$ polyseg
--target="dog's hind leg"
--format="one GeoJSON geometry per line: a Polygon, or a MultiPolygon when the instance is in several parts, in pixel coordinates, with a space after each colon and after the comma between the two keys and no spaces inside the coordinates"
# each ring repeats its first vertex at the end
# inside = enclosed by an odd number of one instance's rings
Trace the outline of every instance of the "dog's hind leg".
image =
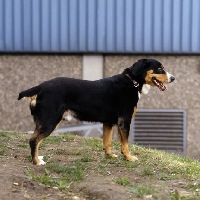
{"type": "Polygon", "coordinates": [[[42,127],[36,125],[36,128],[34,132],[29,141],[30,149],[31,147],[31,152],[32,160],[33,164],[38,165],[43,165],[47,164],[43,161],[43,156],[38,156],[38,150],[40,145],[44,138],[45,138],[50,135],[52,131],[48,131],[43,128],[40,128],[42,127]]]}
{"type": "Polygon", "coordinates": [[[128,144],[128,139],[130,127],[130,123],[125,123],[124,119],[123,118],[119,118],[118,121],[118,132],[120,140],[121,146],[121,151],[122,153],[128,161],[132,161],[133,162],[137,160],[138,160],[137,157],[131,155],[129,151],[128,144]]]}
{"type": "Polygon", "coordinates": [[[43,157],[40,156],[39,158],[38,153],[39,146],[44,138],[45,138],[44,134],[41,134],[41,130],[39,126],[36,125],[35,131],[34,132],[31,137],[29,141],[30,149],[31,147],[31,152],[32,160],[33,164],[38,165],[43,165],[47,164],[43,161],[43,157]]]}
{"type": "Polygon", "coordinates": [[[43,165],[47,164],[43,161],[43,156],[38,156],[38,150],[40,145],[43,140],[44,139],[50,135],[56,128],[59,124],[59,123],[53,127],[51,127],[45,128],[45,126],[37,125],[36,123],[36,127],[34,132],[31,137],[29,141],[30,149],[31,147],[31,152],[32,160],[33,164],[38,165],[43,165]]]}
{"type": "Polygon", "coordinates": [[[117,155],[113,154],[111,150],[112,140],[113,129],[113,125],[107,124],[103,124],[103,149],[105,150],[105,154],[110,156],[113,157],[117,157],[117,155]]]}

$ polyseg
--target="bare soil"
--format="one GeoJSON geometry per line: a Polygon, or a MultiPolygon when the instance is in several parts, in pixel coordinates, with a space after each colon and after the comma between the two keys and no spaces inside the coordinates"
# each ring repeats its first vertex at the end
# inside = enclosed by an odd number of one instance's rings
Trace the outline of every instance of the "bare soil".
{"type": "MultiPolygon", "coordinates": [[[[0,159],[1,166],[0,171],[0,200],[7,200],[40,199],[53,199],[57,200],[64,199],[124,199],[129,196],[125,189],[113,183],[113,176],[111,172],[107,172],[108,176],[100,175],[93,170],[88,174],[86,175],[83,181],[76,182],[71,184],[72,191],[66,193],[61,191],[56,188],[47,187],[32,180],[25,173],[25,169],[31,169],[36,173],[40,173],[44,171],[45,166],[37,166],[32,164],[27,157],[30,153],[29,148],[19,148],[21,143],[20,139],[18,140],[10,140],[6,145],[8,152],[6,156],[1,156],[0,159]]],[[[79,146],[79,139],[77,142],[73,142],[73,146],[69,146],[64,143],[58,147],[59,146],[54,144],[49,145],[45,145],[45,150],[39,150],[42,155],[51,151],[57,156],[53,157],[49,162],[55,162],[66,163],[72,160],[77,159],[77,155],[68,155],[64,156],[59,154],[64,151],[67,147],[70,152],[76,151],[79,146]]],[[[21,134],[23,140],[30,137],[30,134],[21,134]]],[[[103,151],[102,152],[102,156],[104,156],[103,151]]]]}
{"type": "Polygon", "coordinates": [[[46,166],[36,166],[31,163],[30,158],[30,152],[28,144],[28,140],[31,134],[22,133],[18,133],[15,139],[4,140],[1,136],[2,141],[0,148],[1,152],[6,151],[0,155],[0,200],[9,200],[46,199],[50,200],[73,199],[112,199],[116,200],[123,199],[121,200],[130,199],[172,199],[169,195],[170,191],[178,190],[182,194],[187,197],[192,195],[192,192],[186,189],[188,182],[187,180],[154,180],[147,176],[142,176],[140,167],[133,169],[129,169],[120,165],[116,165],[117,162],[125,162],[119,151],[113,152],[119,155],[118,159],[114,165],[108,163],[104,165],[104,173],[99,173],[99,168],[102,163],[100,158],[105,156],[103,151],[95,151],[90,147],[83,145],[83,140],[86,140],[81,137],[77,137],[75,141],[63,141],[59,144],[45,144],[39,151],[40,155],[48,154],[52,156],[46,161],[49,163],[61,163],[66,166],[70,166],[71,161],[75,160],[84,156],[80,153],[73,153],[78,151],[88,155],[94,156],[95,160],[85,163],[87,166],[87,170],[82,180],[71,182],[69,191],[63,191],[53,187],[49,187],[32,180],[25,172],[27,168],[37,174],[44,173],[46,166]],[[136,184],[147,184],[157,190],[156,197],[150,195],[146,195],[139,197],[131,192],[128,187],[116,183],[116,178],[120,178],[127,177],[132,182],[136,184]],[[21,145],[27,145],[27,147],[21,147],[21,145]]]}

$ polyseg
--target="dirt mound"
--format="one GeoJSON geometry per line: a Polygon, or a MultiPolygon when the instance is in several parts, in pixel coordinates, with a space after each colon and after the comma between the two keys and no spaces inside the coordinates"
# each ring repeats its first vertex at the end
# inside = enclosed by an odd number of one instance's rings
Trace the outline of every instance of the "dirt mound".
{"type": "Polygon", "coordinates": [[[156,150],[142,148],[134,145],[130,145],[130,150],[136,154],[139,159],[136,163],[125,161],[120,152],[120,146],[118,142],[113,142],[113,149],[114,153],[119,155],[118,158],[113,159],[105,157],[102,148],[102,139],[93,138],[87,138],[66,134],[48,137],[42,144],[38,154],[45,156],[46,166],[36,166],[32,164],[30,156],[28,141],[30,134],[11,132],[0,132],[0,162],[1,166],[0,171],[0,199],[3,200],[45,199],[49,200],[72,199],[77,200],[106,199],[104,200],[112,199],[116,200],[121,199],[125,200],[132,199],[199,199],[200,193],[200,167],[198,161],[192,160],[174,155],[170,155],[156,150]]]}

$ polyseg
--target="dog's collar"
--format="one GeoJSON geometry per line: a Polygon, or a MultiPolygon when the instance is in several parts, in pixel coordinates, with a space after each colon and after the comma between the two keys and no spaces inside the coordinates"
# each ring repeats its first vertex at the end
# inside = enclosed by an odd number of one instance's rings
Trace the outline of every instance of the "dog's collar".
{"type": "Polygon", "coordinates": [[[134,87],[139,87],[139,83],[131,78],[129,75],[130,74],[125,74],[133,83],[134,87]]]}

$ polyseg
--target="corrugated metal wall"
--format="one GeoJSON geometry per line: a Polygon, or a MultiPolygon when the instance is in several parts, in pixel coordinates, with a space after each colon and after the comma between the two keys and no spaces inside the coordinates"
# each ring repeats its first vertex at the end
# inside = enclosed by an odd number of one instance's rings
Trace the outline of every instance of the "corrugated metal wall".
{"type": "Polygon", "coordinates": [[[91,53],[200,53],[200,0],[0,0],[0,52],[42,52],[91,53]]]}

